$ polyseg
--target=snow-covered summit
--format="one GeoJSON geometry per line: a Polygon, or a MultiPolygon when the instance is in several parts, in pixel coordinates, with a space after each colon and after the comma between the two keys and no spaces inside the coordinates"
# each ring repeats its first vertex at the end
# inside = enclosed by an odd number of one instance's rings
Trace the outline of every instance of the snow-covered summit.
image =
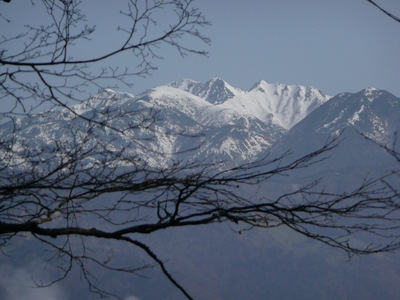
{"type": "Polygon", "coordinates": [[[169,84],[168,86],[183,90],[202,98],[212,104],[226,108],[230,108],[239,112],[249,114],[256,117],[266,124],[272,124],[289,129],[330,98],[319,90],[313,87],[309,87],[298,85],[270,84],[263,80],[258,82],[247,92],[237,88],[233,87],[225,81],[219,78],[215,78],[203,83],[188,79],[169,84]]]}
{"type": "Polygon", "coordinates": [[[320,127],[319,131],[325,131],[331,134],[348,127],[353,127],[358,131],[371,138],[379,143],[386,143],[398,129],[398,113],[400,110],[400,99],[392,94],[383,90],[379,90],[374,88],[367,88],[355,93],[342,93],[336,96],[323,106],[309,120],[319,121],[320,127]]]}
{"type": "Polygon", "coordinates": [[[192,94],[184,90],[173,87],[169,85],[167,86],[160,86],[146,91],[138,95],[134,100],[141,101],[145,101],[153,107],[165,111],[176,111],[189,117],[197,122],[198,116],[206,110],[211,116],[216,111],[222,109],[216,107],[202,98],[192,94]]]}
{"type": "MultiPolygon", "coordinates": [[[[400,99],[387,91],[368,88],[355,93],[341,93],[335,96],[312,112],[305,118],[297,124],[277,143],[273,146],[272,153],[279,153],[291,148],[296,158],[321,148],[331,138],[340,136],[339,146],[329,152],[330,159],[316,165],[318,172],[326,172],[333,169],[337,170],[341,169],[345,172],[349,172],[349,168],[371,166],[379,167],[393,164],[393,158],[378,145],[387,145],[390,149],[393,145],[396,137],[396,132],[400,132],[400,99]]],[[[385,171],[384,167],[381,171],[385,171]]]]}
{"type": "Polygon", "coordinates": [[[319,90],[311,86],[308,87],[299,85],[270,84],[263,80],[261,80],[252,87],[247,93],[243,93],[225,102],[222,106],[234,108],[240,111],[249,113],[255,116],[264,122],[282,126],[288,130],[308,115],[312,111],[330,99],[331,97],[326,95],[319,90]]]}
{"type": "MultiPolygon", "coordinates": [[[[214,105],[202,98],[184,90],[167,85],[168,86],[160,86],[146,91],[135,97],[135,101],[146,101],[150,105],[164,111],[177,111],[193,119],[194,121],[203,126],[213,126],[238,125],[238,122],[247,127],[251,122],[263,123],[258,118],[247,112],[239,111],[235,108],[225,107],[221,105],[214,105]]],[[[285,129],[280,126],[269,126],[274,128],[279,131],[285,131],[285,129]]],[[[267,126],[270,124],[263,124],[267,126]]]]}
{"type": "Polygon", "coordinates": [[[367,97],[368,101],[373,102],[374,100],[375,99],[382,95],[383,91],[379,91],[379,90],[373,87],[368,87],[362,91],[366,97],[367,97]]]}
{"type": "Polygon", "coordinates": [[[206,82],[197,82],[193,80],[189,79],[185,79],[180,81],[169,84],[169,86],[184,90],[202,98],[209,102],[213,104],[220,104],[224,102],[228,99],[232,98],[244,92],[239,89],[234,87],[229,84],[220,78],[216,77],[206,82]]]}

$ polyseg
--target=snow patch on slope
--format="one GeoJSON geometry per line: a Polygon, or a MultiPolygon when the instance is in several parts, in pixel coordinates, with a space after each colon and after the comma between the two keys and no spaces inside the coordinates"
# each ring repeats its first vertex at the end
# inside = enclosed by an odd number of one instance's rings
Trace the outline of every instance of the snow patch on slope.
{"type": "MultiPolygon", "coordinates": [[[[89,111],[96,110],[102,110],[105,108],[109,109],[112,108],[116,108],[121,106],[128,101],[130,101],[135,96],[129,93],[123,92],[116,92],[110,89],[104,89],[90,99],[79,104],[72,106],[71,108],[76,114],[81,115],[89,111]]],[[[68,111],[66,108],[62,111],[68,111]]]]}

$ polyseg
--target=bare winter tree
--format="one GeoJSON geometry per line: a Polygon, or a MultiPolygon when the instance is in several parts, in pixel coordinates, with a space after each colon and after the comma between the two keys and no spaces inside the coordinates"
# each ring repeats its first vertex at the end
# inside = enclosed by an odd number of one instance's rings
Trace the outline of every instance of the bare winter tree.
{"type": "Polygon", "coordinates": [[[86,18],[81,1],[31,0],[36,7],[43,10],[49,22],[40,26],[29,25],[25,33],[10,37],[3,37],[0,43],[0,100],[2,104],[0,135],[0,237],[2,249],[17,239],[28,245],[32,237],[55,251],[50,260],[60,267],[60,276],[50,283],[64,279],[77,266],[91,290],[103,296],[111,295],[92,278],[91,266],[100,266],[111,271],[137,273],[144,268],[158,266],[169,280],[190,300],[190,295],[174,278],[154,251],[141,241],[141,236],[169,228],[227,222],[243,224],[246,229],[286,226],[306,236],[345,251],[350,255],[391,251],[399,248],[399,191],[393,181],[398,180],[397,173],[392,172],[376,178],[368,177],[354,190],[338,193],[327,192],[314,181],[276,196],[258,192],[271,177],[287,175],[292,171],[308,167],[324,159],[339,142],[338,138],[330,139],[321,149],[290,162],[283,162],[288,153],[276,158],[268,156],[255,162],[227,169],[222,162],[196,161],[181,161],[178,153],[159,153],[157,148],[152,147],[152,137],[161,130],[163,134],[180,134],[157,126],[158,114],[148,107],[124,109],[118,106],[97,106],[90,99],[92,90],[122,83],[129,85],[129,77],[149,75],[154,69],[153,60],[159,56],[158,47],[163,43],[177,49],[181,55],[196,53],[202,55],[207,53],[183,45],[184,38],[193,37],[199,41],[210,43],[197,29],[208,24],[190,0],[123,1],[128,5],[122,13],[119,31],[121,42],[94,53],[85,54],[85,44],[97,37],[94,26],[86,25],[86,18]],[[153,261],[137,266],[118,266],[107,252],[88,250],[93,239],[123,243],[139,248],[153,261]],[[112,67],[112,58],[124,54],[138,66],[135,70],[112,67]],[[41,134],[41,125],[49,120],[49,116],[59,121],[46,125],[54,128],[51,135],[33,141],[27,137],[41,134]],[[373,242],[366,244],[353,243],[353,237],[359,234],[367,234],[373,242]],[[169,15],[168,25],[157,23],[159,14],[169,15]],[[50,104],[48,113],[34,114],[40,107],[50,104]]]}
{"type": "MultiPolygon", "coordinates": [[[[0,77],[2,102],[7,102],[8,114],[3,113],[3,118],[20,113],[26,114],[43,104],[63,107],[67,108],[73,104],[89,98],[90,92],[95,88],[115,87],[119,84],[132,85],[131,78],[137,76],[146,76],[156,69],[153,60],[160,57],[158,48],[164,45],[168,45],[176,49],[182,56],[192,53],[206,55],[205,51],[185,46],[183,38],[192,38],[207,44],[211,41],[199,32],[199,28],[209,24],[198,10],[192,6],[192,0],[178,1],[133,1],[123,1],[127,6],[121,8],[121,24],[115,24],[115,36],[111,45],[104,40],[104,36],[96,34],[96,26],[90,24],[83,10],[85,4],[81,1],[32,1],[32,14],[37,13],[39,17],[43,17],[38,24],[27,24],[27,32],[9,37],[5,35],[1,39],[0,63],[2,70],[0,77]],[[119,56],[127,60],[125,66],[130,65],[134,68],[114,66],[112,59],[119,56]],[[86,50],[90,42],[91,48],[86,50]],[[96,46],[100,51],[95,51],[96,46]]],[[[116,3],[116,9],[120,8],[116,3]]]]}

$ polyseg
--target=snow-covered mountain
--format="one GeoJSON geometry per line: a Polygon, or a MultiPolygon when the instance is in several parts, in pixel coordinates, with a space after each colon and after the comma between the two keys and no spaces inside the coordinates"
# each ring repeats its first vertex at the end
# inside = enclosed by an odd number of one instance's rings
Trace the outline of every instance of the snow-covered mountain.
{"type": "MultiPolygon", "coordinates": [[[[147,90],[136,96],[107,89],[86,101],[71,108],[85,118],[78,118],[67,109],[50,111],[27,119],[20,120],[18,134],[25,145],[30,139],[32,144],[39,148],[58,140],[71,140],[73,132],[70,126],[76,126],[82,131],[88,130],[85,119],[93,119],[101,124],[107,122],[110,126],[97,135],[110,138],[113,127],[122,131],[134,127],[128,135],[113,131],[113,148],[120,149],[132,143],[132,138],[137,142],[135,147],[129,147],[129,151],[148,158],[148,162],[152,165],[164,164],[176,159],[213,160],[222,160],[231,165],[247,162],[267,153],[273,144],[272,151],[276,156],[289,149],[296,149],[298,153],[305,154],[320,147],[330,135],[336,135],[346,128],[343,134],[352,144],[345,147],[340,147],[343,165],[350,148],[359,154],[354,158],[347,158],[352,164],[357,161],[362,165],[362,160],[373,161],[373,156],[377,154],[369,149],[370,141],[365,141],[359,131],[379,143],[391,144],[395,132],[399,131],[399,99],[387,92],[369,88],[354,94],[343,93],[331,98],[315,88],[295,85],[269,84],[264,81],[259,82],[248,92],[235,88],[219,78],[215,78],[205,83],[199,83],[188,79],[147,90]],[[356,150],[361,147],[368,155],[364,157],[356,150]],[[134,124],[148,122],[150,126],[138,127],[134,124]],[[178,158],[176,154],[186,152],[186,156],[178,158]],[[353,141],[362,140],[359,145],[353,141]]],[[[0,130],[2,136],[13,133],[11,128],[2,123],[0,130]]],[[[21,142],[17,141],[14,146],[16,150],[21,142]]]]}
{"type": "Polygon", "coordinates": [[[400,105],[400,99],[389,92],[372,88],[368,88],[356,93],[343,93],[338,95],[309,118],[305,123],[306,124],[313,121],[316,124],[324,125],[316,131],[332,134],[336,133],[344,128],[352,128],[364,134],[378,143],[385,144],[389,143],[393,138],[394,133],[400,129],[400,121],[399,117],[400,105]]]}
{"type": "MultiPolygon", "coordinates": [[[[108,124],[108,127],[97,126],[96,131],[92,133],[96,138],[113,141],[107,146],[114,151],[124,149],[132,155],[139,156],[152,166],[164,166],[174,161],[196,160],[201,161],[223,161],[230,166],[246,162],[254,159],[263,153],[287,131],[283,128],[272,124],[266,124],[252,115],[232,109],[212,104],[204,99],[182,90],[168,86],[161,86],[144,92],[136,96],[125,93],[121,93],[110,90],[104,90],[91,99],[80,104],[73,106],[71,110],[84,118],[80,118],[67,109],[50,111],[20,121],[17,133],[18,137],[13,145],[16,157],[19,152],[24,153],[22,145],[29,145],[34,149],[48,148],[56,141],[73,141],[79,144],[86,144],[80,137],[87,138],[86,132],[92,131],[93,122],[86,122],[92,119],[99,124],[108,124]],[[177,154],[185,152],[186,156],[177,154]]],[[[0,128],[0,135],[5,136],[12,133],[14,127],[3,124],[0,128]]]]}
{"type": "Polygon", "coordinates": [[[204,99],[213,104],[220,105],[221,107],[230,108],[234,110],[255,116],[265,123],[277,125],[289,129],[305,117],[312,111],[327,101],[330,97],[314,87],[309,87],[298,85],[270,84],[262,80],[257,83],[247,92],[241,90],[233,87],[218,77],[207,82],[201,83],[186,79],[169,85],[187,91],[204,99]]]}
{"type": "Polygon", "coordinates": [[[316,88],[297,85],[270,84],[262,80],[253,86],[249,92],[241,94],[225,102],[223,106],[237,109],[239,111],[246,112],[255,116],[264,122],[278,125],[288,129],[292,127],[304,118],[315,109],[332,97],[326,95],[316,88]]]}
{"type": "MultiPolygon", "coordinates": [[[[343,93],[331,98],[314,88],[293,85],[271,84],[261,81],[247,92],[234,88],[219,78],[203,83],[187,80],[147,90],[136,96],[104,89],[91,99],[71,108],[76,114],[67,109],[50,111],[13,122],[0,125],[0,144],[6,155],[0,151],[0,166],[23,168],[23,156],[30,156],[33,168],[28,171],[42,172],[39,167],[48,163],[46,155],[51,156],[52,161],[60,163],[67,158],[75,159],[73,150],[64,148],[77,146],[95,150],[92,156],[84,156],[85,160],[78,159],[77,167],[96,169],[96,160],[105,159],[97,150],[118,151],[122,149],[119,163],[141,164],[144,160],[152,168],[164,168],[175,161],[225,161],[228,166],[250,162],[270,152],[270,157],[278,157],[290,149],[294,152],[290,160],[313,151],[322,146],[330,136],[340,136],[343,140],[338,147],[328,153],[332,157],[306,169],[301,169],[286,176],[274,177],[263,187],[253,186],[266,198],[287,193],[292,189],[320,178],[326,178],[322,183],[326,191],[343,192],[353,184],[357,185],[369,174],[378,176],[384,171],[400,166],[376,143],[363,137],[361,133],[378,143],[392,146],[396,132],[400,132],[400,98],[385,91],[369,88],[356,93],[343,93]],[[67,156],[58,155],[58,150],[68,152],[67,156]],[[96,143],[100,141],[105,141],[98,149],[96,143]]],[[[234,235],[230,227],[217,226],[195,227],[164,230],[142,237],[161,258],[170,261],[168,268],[197,299],[284,299],[329,299],[350,298],[397,299],[400,291],[397,283],[400,277],[398,257],[368,257],[368,261],[356,258],[349,262],[339,253],[303,239],[293,233],[277,229],[262,231],[253,230],[234,235]],[[292,286],[288,290],[288,277],[292,286]],[[247,287],[263,286],[255,289],[247,287]]],[[[151,272],[151,281],[138,276],[130,278],[98,273],[100,278],[107,281],[108,286],[127,293],[133,290],[142,298],[154,299],[161,295],[166,299],[179,299],[174,288],[151,272]]],[[[33,256],[41,256],[41,251],[16,246],[10,250],[21,269],[30,263],[33,256]]],[[[131,250],[115,247],[115,256],[123,259],[132,255],[131,250]]],[[[67,284],[74,292],[80,283],[79,276],[71,276],[73,281],[67,284]]],[[[86,299],[97,299],[90,294],[86,296],[86,285],[78,291],[86,299]]],[[[103,246],[95,243],[91,249],[103,246]]],[[[29,172],[21,172],[25,176],[30,176],[29,172]]]]}
{"type": "MultiPolygon", "coordinates": [[[[200,134],[204,135],[196,142],[201,144],[198,149],[189,155],[203,161],[205,157],[234,162],[245,162],[250,158],[254,158],[261,153],[265,152],[273,143],[279,139],[286,130],[281,127],[261,122],[259,119],[249,114],[212,104],[204,99],[182,90],[168,86],[162,86],[144,92],[135,97],[134,101],[145,101],[160,116],[162,123],[158,124],[160,131],[170,127],[176,132],[182,132],[186,134],[200,134]],[[177,127],[178,122],[181,124],[177,127]]],[[[188,139],[177,135],[173,151],[178,152],[184,151],[190,147],[186,143],[193,147],[193,141],[186,142],[188,139]]],[[[159,144],[161,149],[165,148],[159,144]]]]}
{"type": "Polygon", "coordinates": [[[376,172],[382,172],[391,169],[391,165],[399,167],[388,153],[378,145],[384,145],[391,148],[395,140],[395,133],[400,131],[400,99],[389,92],[372,88],[368,88],[355,93],[341,93],[331,99],[312,112],[295,126],[277,143],[270,149],[276,155],[290,149],[294,152],[294,158],[313,152],[323,146],[330,137],[339,137],[340,145],[329,153],[331,157],[327,160],[318,164],[314,168],[325,174],[335,171],[343,170],[347,173],[352,173],[351,168],[361,168],[366,169],[374,167],[376,172]]]}

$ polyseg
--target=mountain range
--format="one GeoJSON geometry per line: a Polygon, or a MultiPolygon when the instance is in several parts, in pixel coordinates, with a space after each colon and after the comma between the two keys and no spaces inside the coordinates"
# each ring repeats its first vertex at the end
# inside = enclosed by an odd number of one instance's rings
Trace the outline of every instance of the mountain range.
{"type": "MultiPolygon", "coordinates": [[[[132,112],[141,112],[141,116],[153,114],[155,118],[153,139],[144,142],[147,148],[157,152],[167,154],[167,161],[176,158],[172,153],[183,152],[196,147],[189,155],[194,159],[204,160],[204,158],[226,161],[228,165],[244,163],[259,156],[285,135],[289,129],[330,98],[315,88],[291,85],[271,84],[261,81],[247,92],[233,87],[221,79],[215,78],[205,83],[200,83],[189,79],[148,90],[135,96],[125,93],[104,90],[90,100],[73,106],[72,110],[88,119],[94,117],[100,121],[112,111],[123,110],[127,116],[111,123],[121,129],[128,128],[134,120],[138,121],[141,117],[138,113],[132,118],[132,112]],[[188,139],[189,135],[198,139],[188,139]]],[[[68,133],[59,129],[72,120],[76,123],[81,123],[82,128],[86,127],[82,119],[77,118],[69,109],[53,110],[22,121],[20,135],[27,139],[31,136],[33,144],[56,139],[69,140],[68,133]]],[[[130,141],[122,133],[119,137],[121,143],[125,145],[130,141]]],[[[7,132],[7,125],[2,125],[0,129],[3,135],[7,132]]],[[[146,135],[142,129],[138,129],[138,136],[146,135]]],[[[154,157],[150,159],[155,164],[161,162],[154,157]]],[[[143,156],[147,152],[137,149],[143,156]]]]}
{"type": "MultiPolygon", "coordinates": [[[[219,78],[214,78],[207,82],[198,82],[188,79],[147,90],[137,95],[104,89],[92,98],[69,109],[53,110],[18,121],[19,135],[26,143],[39,146],[48,144],[55,140],[66,140],[71,139],[67,124],[78,124],[82,130],[88,130],[85,119],[93,119],[101,123],[107,120],[108,124],[122,131],[144,121],[149,122],[148,128],[134,128],[138,147],[130,149],[146,157],[148,150],[165,154],[158,159],[151,155],[148,160],[154,164],[170,162],[175,159],[187,159],[182,155],[178,158],[179,153],[186,152],[188,157],[202,161],[207,160],[221,160],[233,165],[249,162],[269,152],[276,156],[290,149],[303,155],[315,150],[326,142],[328,138],[340,135],[346,147],[338,147],[341,151],[338,156],[343,162],[338,165],[357,164],[374,164],[374,157],[385,157],[381,148],[375,145],[371,141],[381,145],[392,145],[395,137],[400,128],[400,99],[386,91],[368,88],[356,93],[341,93],[332,98],[315,88],[297,85],[269,84],[262,80],[255,84],[248,92],[235,88],[219,78]],[[84,117],[76,119],[76,114],[84,117]],[[121,118],[121,110],[124,114],[121,118]]],[[[114,145],[122,148],[132,142],[132,137],[120,133],[114,145]]],[[[8,124],[1,124],[0,131],[2,136],[12,133],[13,127],[8,124]]]]}
{"type": "MultiPolygon", "coordinates": [[[[69,151],[77,146],[88,149],[99,141],[104,141],[108,150],[115,153],[123,150],[124,154],[144,162],[147,167],[168,169],[170,165],[200,163],[215,164],[224,169],[256,161],[267,156],[272,159],[285,155],[282,162],[290,162],[319,149],[332,139],[337,139],[338,146],[319,157],[321,161],[306,168],[291,171],[290,176],[272,177],[269,182],[275,182],[274,194],[285,193],[292,184],[306,184],[319,178],[322,185],[328,186],[335,192],[351,189],[355,182],[360,183],[368,174],[377,176],[398,169],[400,166],[383,147],[399,147],[396,141],[396,133],[400,131],[400,99],[389,92],[372,88],[367,88],[356,93],[341,93],[333,97],[327,96],[315,88],[296,85],[268,84],[261,80],[247,92],[233,87],[218,77],[204,83],[188,79],[147,90],[137,95],[105,89],[87,101],[77,104],[70,109],[52,110],[10,123],[0,124],[0,135],[3,139],[12,141],[12,157],[17,167],[22,168],[21,162],[27,154],[37,157],[45,171],[49,163],[42,149],[50,149],[50,157],[57,161],[53,155],[55,143],[69,151]],[[99,126],[92,127],[95,120],[99,126]]],[[[95,156],[80,161],[83,168],[91,168],[94,164],[102,164],[102,159],[95,156]]],[[[118,164],[125,165],[123,158],[118,164]]]]}
{"type": "MultiPolygon", "coordinates": [[[[10,123],[0,124],[0,137],[5,140],[14,134],[13,154],[15,160],[27,153],[25,145],[29,145],[32,154],[53,144],[71,140],[90,148],[90,139],[85,139],[85,133],[91,130],[88,119],[109,125],[93,133],[102,139],[111,141],[106,145],[112,149],[126,149],[155,168],[172,164],[177,161],[223,162],[224,168],[255,161],[269,153],[270,157],[278,157],[289,151],[288,159],[293,160],[318,149],[332,138],[338,138],[339,145],[328,153],[325,160],[282,179],[274,179],[268,187],[282,192],[293,185],[326,177],[325,185],[332,189],[343,189],[371,174],[382,174],[400,167],[382,146],[397,147],[396,133],[400,131],[400,98],[386,91],[370,88],[354,93],[341,93],[333,97],[326,95],[316,88],[298,85],[270,84],[261,80],[248,91],[237,89],[218,77],[205,82],[198,82],[188,79],[153,88],[136,95],[105,89],[92,98],[67,109],[49,111],[10,123]]],[[[205,228],[187,228],[153,234],[143,238],[162,259],[172,259],[167,266],[180,282],[200,299],[397,299],[400,293],[397,283],[400,277],[398,256],[377,256],[367,261],[360,259],[347,263],[345,257],[331,249],[299,237],[294,233],[279,229],[270,231],[254,230],[233,236],[231,227],[213,226],[205,228]]],[[[180,299],[181,295],[161,276],[150,272],[154,285],[140,277],[123,285],[121,277],[102,274],[100,276],[119,290],[128,291],[132,288],[143,299],[180,299]]],[[[21,268],[26,256],[14,249],[21,268]]],[[[68,287],[78,286],[78,278],[66,283],[68,287]]],[[[89,161],[81,163],[83,167],[92,166],[96,157],[89,161]]],[[[118,248],[117,254],[126,250],[118,248]]]]}
{"type": "Polygon", "coordinates": [[[207,82],[201,83],[188,79],[173,83],[169,85],[176,88],[189,92],[204,99],[212,104],[226,108],[230,108],[237,111],[255,116],[266,124],[273,124],[289,129],[301,120],[312,111],[331,98],[316,88],[297,85],[269,84],[263,80],[257,83],[247,92],[233,87],[226,82],[219,78],[214,78],[207,82]]]}

